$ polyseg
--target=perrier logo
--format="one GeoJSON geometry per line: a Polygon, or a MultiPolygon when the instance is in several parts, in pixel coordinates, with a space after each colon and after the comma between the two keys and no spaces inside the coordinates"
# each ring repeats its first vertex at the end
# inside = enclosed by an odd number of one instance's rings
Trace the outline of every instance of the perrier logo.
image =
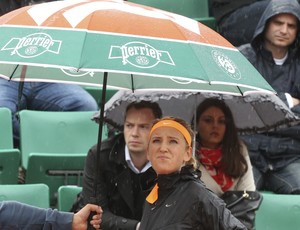
{"type": "Polygon", "coordinates": [[[141,42],[130,42],[126,44],[121,46],[111,46],[109,57],[109,59],[122,59],[122,62],[124,65],[129,64],[136,67],[141,68],[151,68],[155,66],[159,63],[162,63],[171,65],[175,65],[169,52],[155,49],[155,48],[145,43],[141,42]]]}
{"type": "Polygon", "coordinates": [[[17,55],[24,58],[32,58],[41,55],[46,52],[51,52],[57,54],[59,54],[60,49],[62,41],[54,40],[53,40],[51,36],[45,33],[35,33],[31,34],[26,36],[27,37],[17,38],[12,38],[1,50],[1,51],[6,50],[12,50],[11,55],[17,55]]]}

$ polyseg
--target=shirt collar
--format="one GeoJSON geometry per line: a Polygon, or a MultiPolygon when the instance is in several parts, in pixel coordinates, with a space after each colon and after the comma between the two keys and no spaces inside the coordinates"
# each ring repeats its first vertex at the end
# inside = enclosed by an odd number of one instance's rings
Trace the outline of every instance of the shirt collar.
{"type": "Polygon", "coordinates": [[[131,159],[131,158],[128,147],[127,146],[126,144],[125,146],[125,159],[129,168],[135,173],[137,174],[142,173],[146,171],[151,167],[151,163],[148,161],[144,167],[141,171],[135,167],[131,159]]]}

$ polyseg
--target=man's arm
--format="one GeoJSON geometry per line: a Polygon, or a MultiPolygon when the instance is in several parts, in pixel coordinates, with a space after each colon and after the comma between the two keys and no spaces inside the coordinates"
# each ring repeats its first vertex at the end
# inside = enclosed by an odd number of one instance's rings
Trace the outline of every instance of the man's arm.
{"type": "MultiPolygon", "coordinates": [[[[83,204],[91,203],[96,202],[92,199],[95,199],[103,209],[104,213],[102,218],[102,222],[101,226],[105,229],[116,229],[116,226],[122,226],[121,228],[125,230],[131,229],[136,229],[136,225],[139,224],[137,220],[125,218],[125,217],[114,214],[110,209],[108,203],[109,203],[108,196],[108,182],[105,180],[104,171],[108,162],[108,153],[101,150],[101,163],[100,167],[99,174],[97,189],[97,198],[93,197],[94,195],[94,187],[96,164],[95,165],[97,150],[95,144],[89,151],[87,155],[84,171],[83,182],[83,191],[82,189],[83,204]]],[[[102,148],[104,146],[102,143],[102,148]]]]}
{"type": "Polygon", "coordinates": [[[90,222],[96,229],[100,229],[100,226],[102,214],[102,209],[95,205],[87,205],[75,215],[72,213],[65,212],[61,212],[55,209],[44,209],[13,201],[4,201],[0,203],[0,229],[8,229],[41,230],[87,230],[87,220],[89,215],[91,211],[96,211],[97,215],[93,216],[93,220],[90,222]]]}

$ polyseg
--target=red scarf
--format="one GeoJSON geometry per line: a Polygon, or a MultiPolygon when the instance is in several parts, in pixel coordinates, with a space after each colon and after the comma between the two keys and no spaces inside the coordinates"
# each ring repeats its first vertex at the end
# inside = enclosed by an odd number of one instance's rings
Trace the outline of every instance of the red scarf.
{"type": "Polygon", "coordinates": [[[222,150],[221,148],[215,149],[209,149],[203,148],[201,147],[198,152],[200,162],[207,170],[212,178],[214,179],[224,192],[228,190],[233,184],[233,178],[225,174],[222,168],[221,160],[222,156],[222,150]]]}

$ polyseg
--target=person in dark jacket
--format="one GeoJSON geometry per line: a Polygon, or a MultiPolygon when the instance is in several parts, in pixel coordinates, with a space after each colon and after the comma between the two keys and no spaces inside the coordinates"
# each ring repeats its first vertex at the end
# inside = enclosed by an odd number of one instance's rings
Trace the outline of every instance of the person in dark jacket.
{"type": "MultiPolygon", "coordinates": [[[[144,101],[129,103],[125,113],[123,133],[119,134],[108,139],[102,143],[100,154],[99,180],[97,184],[97,195],[96,199],[98,203],[102,208],[104,212],[103,214],[101,228],[106,230],[113,229],[122,229],[135,230],[141,218],[143,205],[147,194],[147,186],[150,189],[155,178],[155,173],[147,159],[146,155],[146,151],[148,144],[148,136],[154,120],[162,116],[162,112],[157,103],[144,101]]],[[[88,153],[84,170],[83,185],[82,195],[84,204],[93,203],[91,199],[94,193],[95,167],[97,148],[96,145],[90,149],[88,153]]]]}
{"type": "Polygon", "coordinates": [[[208,190],[200,179],[200,172],[195,169],[195,161],[192,155],[192,141],[193,133],[190,127],[184,120],[172,117],[166,117],[155,122],[149,134],[149,142],[147,154],[153,168],[157,174],[157,182],[150,193],[147,197],[139,230],[154,230],[158,229],[163,230],[189,229],[198,230],[228,230],[233,229],[237,230],[242,229],[246,230],[245,226],[235,218],[227,208],[222,200],[212,192],[208,190]]]}
{"type": "Polygon", "coordinates": [[[86,230],[88,225],[87,223],[89,216],[92,211],[96,213],[90,221],[91,226],[95,229],[100,229],[102,210],[100,206],[89,204],[87,205],[80,210],[76,214],[72,213],[58,211],[58,210],[49,208],[47,209],[40,208],[22,203],[13,201],[0,201],[0,230],[7,230],[17,229],[28,230],[86,230]]]}
{"type": "Polygon", "coordinates": [[[219,33],[235,46],[239,46],[250,42],[253,36],[256,27],[259,20],[267,5],[270,0],[209,0],[210,6],[210,12],[212,16],[216,18],[218,30],[219,33]]]}
{"type": "MultiPolygon", "coordinates": [[[[300,7],[296,0],[271,0],[260,20],[251,43],[239,47],[240,50],[256,68],[267,81],[277,92],[279,97],[290,107],[292,111],[298,114],[300,110],[300,76],[299,49],[299,43],[300,7]]],[[[271,132],[260,134],[250,135],[242,137],[248,147],[251,161],[253,168],[256,186],[257,190],[269,190],[276,193],[287,194],[300,194],[300,137],[299,139],[300,125],[271,132]]]]}

